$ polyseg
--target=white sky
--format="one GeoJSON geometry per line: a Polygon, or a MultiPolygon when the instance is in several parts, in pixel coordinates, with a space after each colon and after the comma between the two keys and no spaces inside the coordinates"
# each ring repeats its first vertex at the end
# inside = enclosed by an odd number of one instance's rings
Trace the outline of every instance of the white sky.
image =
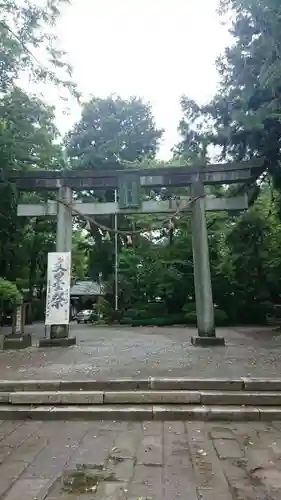
{"type": "MultiPolygon", "coordinates": [[[[58,25],[58,33],[62,47],[68,52],[70,60],[74,68],[74,78],[86,99],[90,94],[103,97],[115,92],[125,98],[131,95],[141,96],[152,104],[154,114],[158,126],[166,129],[165,136],[160,153],[160,157],[169,157],[170,149],[177,140],[177,128],[180,117],[179,98],[184,93],[200,102],[205,102],[214,94],[218,78],[214,64],[216,58],[231,40],[226,28],[222,26],[216,12],[218,0],[72,0],[72,5],[66,8],[58,25]]],[[[55,101],[58,107],[58,126],[63,133],[79,118],[79,109],[73,103],[70,116],[62,116],[59,103],[55,101]]]]}

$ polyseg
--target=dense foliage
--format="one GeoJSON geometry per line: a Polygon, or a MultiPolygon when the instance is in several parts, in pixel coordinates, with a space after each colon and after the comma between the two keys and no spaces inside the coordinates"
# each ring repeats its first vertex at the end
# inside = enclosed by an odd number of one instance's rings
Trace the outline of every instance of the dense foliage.
{"type": "MultiPolygon", "coordinates": [[[[236,190],[247,189],[251,192],[252,206],[248,211],[235,217],[231,214],[208,214],[209,242],[216,320],[220,323],[264,322],[270,303],[280,303],[281,285],[281,206],[280,202],[281,180],[280,170],[281,112],[281,33],[280,29],[281,5],[278,0],[221,0],[221,15],[232,18],[231,30],[234,42],[219,59],[220,86],[212,101],[202,107],[184,95],[181,100],[182,119],[179,125],[181,140],[174,148],[171,164],[184,162],[190,165],[208,163],[215,152],[220,160],[237,161],[264,157],[264,166],[260,179],[252,179],[250,186],[211,188],[209,192],[219,195],[233,194],[236,190]]],[[[81,118],[62,140],[54,124],[54,110],[39,98],[19,88],[19,77],[23,74],[34,82],[44,82],[59,87],[64,98],[66,90],[79,97],[65,53],[57,49],[52,29],[66,0],[47,0],[39,5],[31,0],[4,0],[1,5],[0,26],[0,167],[3,173],[0,188],[0,253],[1,299],[16,304],[20,296],[19,289],[27,291],[30,299],[35,293],[44,299],[47,253],[55,248],[55,222],[50,219],[18,219],[16,210],[18,201],[40,202],[52,197],[54,193],[17,193],[14,186],[8,183],[6,176],[11,170],[66,168],[71,169],[128,168],[148,163],[152,168],[159,165],[156,155],[163,131],[157,128],[150,105],[137,97],[126,99],[113,95],[106,98],[92,97],[82,108],[81,118]],[[43,52],[44,66],[38,59],[43,52]]],[[[189,216],[178,217],[175,229],[171,230],[160,216],[133,217],[118,216],[118,227],[129,232],[142,227],[147,231],[137,233],[131,238],[118,234],[118,290],[119,319],[128,324],[152,323],[156,324],[196,322],[193,276],[192,243],[189,216]],[[150,231],[150,225],[159,226],[159,231],[150,231]]],[[[108,295],[99,302],[105,318],[114,319],[114,233],[91,223],[88,232],[84,220],[76,218],[73,240],[73,278],[104,278],[108,295]]],[[[114,192],[102,188],[98,190],[79,194],[82,200],[113,201],[114,192]]],[[[176,191],[167,190],[142,193],[148,199],[170,198],[176,191]]],[[[114,226],[114,218],[110,216],[96,220],[111,230],[114,226]]],[[[177,189],[176,194],[187,193],[177,189]]]]}

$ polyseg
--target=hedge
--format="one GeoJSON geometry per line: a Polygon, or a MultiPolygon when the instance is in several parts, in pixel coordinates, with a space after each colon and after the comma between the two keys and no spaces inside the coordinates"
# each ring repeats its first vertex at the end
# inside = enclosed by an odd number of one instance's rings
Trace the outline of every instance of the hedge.
{"type": "Polygon", "coordinates": [[[165,317],[164,316],[156,318],[142,318],[137,319],[126,317],[123,318],[120,322],[121,324],[133,326],[171,326],[177,324],[185,324],[187,323],[185,318],[183,314],[176,314],[172,315],[169,315],[165,317]]]}
{"type": "MultiPolygon", "coordinates": [[[[137,326],[162,326],[183,325],[197,325],[197,319],[196,310],[188,313],[182,314],[171,314],[166,316],[156,317],[148,318],[150,317],[131,317],[127,315],[120,320],[120,324],[126,325],[137,326]]],[[[217,326],[222,326],[226,324],[228,319],[226,313],[219,309],[215,309],[215,322],[217,326]]]]}

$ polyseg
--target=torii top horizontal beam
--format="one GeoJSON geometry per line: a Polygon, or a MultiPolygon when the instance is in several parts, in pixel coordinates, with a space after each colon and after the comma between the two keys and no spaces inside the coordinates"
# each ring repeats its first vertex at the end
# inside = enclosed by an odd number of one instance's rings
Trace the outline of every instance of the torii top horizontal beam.
{"type": "Polygon", "coordinates": [[[45,189],[50,190],[56,189],[65,184],[75,190],[100,189],[117,188],[120,175],[124,178],[128,174],[134,174],[140,179],[140,186],[153,188],[158,187],[172,187],[187,186],[199,180],[206,185],[217,184],[227,184],[244,182],[259,174],[263,168],[264,159],[256,159],[248,162],[216,164],[199,167],[192,167],[188,166],[139,169],[107,170],[106,169],[98,170],[93,169],[89,170],[33,170],[22,172],[13,171],[8,175],[8,180],[16,183],[20,190],[28,191],[45,189]]]}

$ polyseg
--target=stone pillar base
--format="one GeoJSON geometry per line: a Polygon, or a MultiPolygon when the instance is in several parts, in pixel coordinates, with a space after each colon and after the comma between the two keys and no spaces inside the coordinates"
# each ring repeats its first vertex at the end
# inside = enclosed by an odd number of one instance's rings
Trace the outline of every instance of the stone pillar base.
{"type": "Polygon", "coordinates": [[[50,329],[50,337],[51,339],[66,338],[68,337],[69,329],[69,325],[52,325],[50,329]]]}
{"type": "Polygon", "coordinates": [[[5,350],[15,350],[24,349],[32,346],[32,338],[30,334],[26,334],[22,335],[18,334],[8,334],[6,335],[1,336],[1,342],[0,349],[5,350]]]}
{"type": "Polygon", "coordinates": [[[223,337],[209,336],[195,336],[197,337],[192,337],[191,340],[192,345],[196,346],[205,347],[225,346],[225,340],[223,337]]]}
{"type": "Polygon", "coordinates": [[[62,337],[58,338],[44,338],[39,340],[39,347],[44,347],[42,348],[49,347],[68,347],[76,344],[76,337],[62,337]]]}

